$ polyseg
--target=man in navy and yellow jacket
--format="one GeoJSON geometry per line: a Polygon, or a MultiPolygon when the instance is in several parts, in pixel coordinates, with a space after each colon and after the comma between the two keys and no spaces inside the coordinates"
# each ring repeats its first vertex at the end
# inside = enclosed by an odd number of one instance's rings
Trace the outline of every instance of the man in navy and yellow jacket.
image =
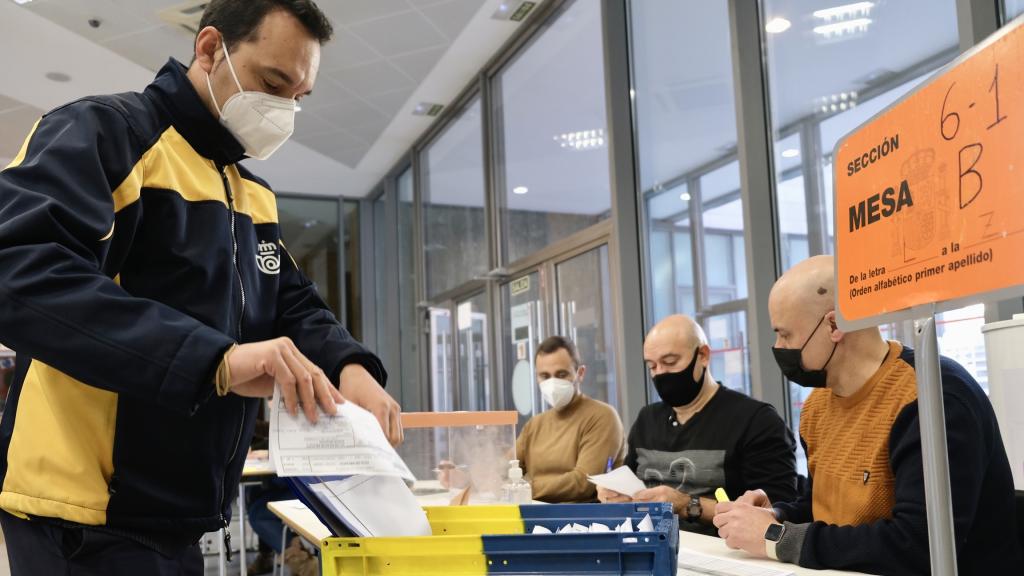
{"type": "Polygon", "coordinates": [[[171,59],[143,92],[85,98],[47,113],[37,124],[13,163],[0,173],[0,339],[18,352],[18,371],[0,427],[0,517],[14,574],[203,574],[197,541],[203,533],[227,526],[259,402],[279,385],[290,409],[315,420],[319,408],[331,413],[342,396],[373,411],[394,443],[401,439],[397,405],[382,389],[386,376],[379,360],[350,337],[299,270],[281,242],[275,198],[268,185],[237,163],[245,157],[266,158],[290,135],[296,100],[311,91],[319,64],[320,45],[331,37],[331,25],[311,0],[213,0],[206,9],[195,45],[196,58],[188,68],[171,59]]]}

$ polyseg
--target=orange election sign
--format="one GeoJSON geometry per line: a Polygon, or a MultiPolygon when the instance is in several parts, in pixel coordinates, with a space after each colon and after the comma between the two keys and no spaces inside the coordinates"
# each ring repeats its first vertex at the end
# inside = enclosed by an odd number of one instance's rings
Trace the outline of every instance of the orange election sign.
{"type": "Polygon", "coordinates": [[[911,317],[907,309],[933,303],[948,303],[939,309],[965,304],[982,293],[1003,298],[1024,291],[1024,30],[1018,22],[961,57],[922,87],[876,116],[837,144],[834,157],[837,305],[840,317],[851,328],[911,317]]]}

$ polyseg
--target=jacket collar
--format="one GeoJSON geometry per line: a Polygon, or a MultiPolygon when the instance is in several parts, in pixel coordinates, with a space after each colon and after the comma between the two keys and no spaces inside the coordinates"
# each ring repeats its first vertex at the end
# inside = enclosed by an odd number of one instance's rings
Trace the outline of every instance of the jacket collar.
{"type": "Polygon", "coordinates": [[[170,58],[157,74],[153,82],[145,89],[145,93],[153,98],[166,109],[170,116],[172,125],[199,154],[221,166],[233,164],[245,158],[244,148],[234,137],[205,106],[186,74],[187,68],[174,58],[170,58]]]}

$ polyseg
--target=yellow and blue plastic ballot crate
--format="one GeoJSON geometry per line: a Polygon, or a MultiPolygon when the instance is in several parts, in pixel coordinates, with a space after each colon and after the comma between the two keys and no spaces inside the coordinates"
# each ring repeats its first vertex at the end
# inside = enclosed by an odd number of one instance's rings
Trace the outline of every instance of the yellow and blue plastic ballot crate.
{"type": "Polygon", "coordinates": [[[433,532],[432,536],[392,538],[329,538],[321,541],[322,576],[405,575],[432,575],[461,576],[495,574],[518,575],[555,574],[675,576],[676,572],[679,538],[679,524],[670,504],[661,503],[629,504],[579,504],[424,507],[433,532]],[[554,533],[567,524],[603,524],[613,529],[629,518],[635,526],[649,514],[655,529],[649,532],[554,533]],[[537,525],[550,530],[553,534],[532,534],[537,525]]]}

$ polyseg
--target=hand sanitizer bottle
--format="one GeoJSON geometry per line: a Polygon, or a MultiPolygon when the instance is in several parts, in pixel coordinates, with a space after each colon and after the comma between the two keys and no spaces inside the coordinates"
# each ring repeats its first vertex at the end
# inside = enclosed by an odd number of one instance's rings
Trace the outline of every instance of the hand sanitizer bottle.
{"type": "Polygon", "coordinates": [[[532,490],[530,485],[527,481],[523,479],[523,472],[519,465],[519,460],[509,460],[508,480],[504,484],[502,488],[502,501],[511,504],[532,504],[532,490]]]}

